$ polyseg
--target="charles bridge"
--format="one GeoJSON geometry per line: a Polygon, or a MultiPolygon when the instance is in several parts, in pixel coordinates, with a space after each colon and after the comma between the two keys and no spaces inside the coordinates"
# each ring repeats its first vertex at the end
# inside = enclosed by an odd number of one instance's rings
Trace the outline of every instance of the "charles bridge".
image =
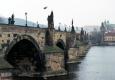
{"type": "Polygon", "coordinates": [[[8,71],[16,75],[21,76],[29,76],[38,75],[40,74],[48,76],[57,75],[57,73],[62,74],[68,73],[67,72],[67,63],[73,59],[77,59],[76,58],[78,55],[78,49],[76,45],[77,45],[77,38],[79,37],[74,30],[73,21],[72,22],[72,27],[71,32],[64,31],[55,30],[54,25],[53,16],[53,12],[51,12],[51,13],[48,17],[48,28],[41,28],[15,25],[13,20],[11,24],[9,21],[9,24],[0,24],[0,45],[1,43],[0,50],[0,70],[2,73],[6,69],[7,73],[8,71]]]}

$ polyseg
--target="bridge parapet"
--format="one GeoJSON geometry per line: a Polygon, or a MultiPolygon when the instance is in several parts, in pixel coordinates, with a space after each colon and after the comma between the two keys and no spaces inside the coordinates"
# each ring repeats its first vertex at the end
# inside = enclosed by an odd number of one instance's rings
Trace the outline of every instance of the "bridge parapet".
{"type": "Polygon", "coordinates": [[[60,31],[56,31],[53,36],[53,41],[55,42],[52,42],[56,45],[58,40],[61,40],[59,39],[63,40],[63,41],[65,44],[66,46],[66,35],[67,37],[66,32],[60,32],[62,31],[58,32],[60,31]]]}
{"type": "Polygon", "coordinates": [[[45,29],[39,28],[26,27],[22,26],[12,25],[0,25],[0,44],[2,45],[2,49],[3,48],[9,44],[12,40],[16,38],[16,36],[28,35],[33,37],[37,42],[40,46],[40,47],[42,50],[45,44],[45,29]]]}

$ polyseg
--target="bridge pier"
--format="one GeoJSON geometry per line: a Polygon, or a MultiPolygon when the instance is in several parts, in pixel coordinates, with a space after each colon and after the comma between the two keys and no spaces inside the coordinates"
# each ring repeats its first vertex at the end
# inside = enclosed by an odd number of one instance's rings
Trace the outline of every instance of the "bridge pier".
{"type": "Polygon", "coordinates": [[[46,69],[44,73],[43,72],[43,77],[47,77],[54,76],[64,75],[68,73],[67,72],[65,69],[64,55],[64,51],[58,47],[56,46],[47,46],[44,51],[45,51],[45,58],[46,64],[45,65],[46,69]]]}
{"type": "Polygon", "coordinates": [[[79,48],[69,48],[68,53],[68,63],[72,63],[77,62],[79,50],[79,48]]]}
{"type": "Polygon", "coordinates": [[[68,59],[68,63],[74,63],[79,62],[79,60],[80,58],[85,56],[87,52],[90,47],[89,45],[82,45],[84,46],[80,46],[77,48],[69,48],[68,53],[69,58],[68,59]]]}

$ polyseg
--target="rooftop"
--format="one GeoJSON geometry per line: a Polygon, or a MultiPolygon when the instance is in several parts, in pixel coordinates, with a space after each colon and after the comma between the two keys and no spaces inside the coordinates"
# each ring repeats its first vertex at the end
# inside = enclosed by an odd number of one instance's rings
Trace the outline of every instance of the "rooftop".
{"type": "Polygon", "coordinates": [[[105,36],[115,36],[115,31],[111,32],[109,32],[105,33],[105,36]]]}

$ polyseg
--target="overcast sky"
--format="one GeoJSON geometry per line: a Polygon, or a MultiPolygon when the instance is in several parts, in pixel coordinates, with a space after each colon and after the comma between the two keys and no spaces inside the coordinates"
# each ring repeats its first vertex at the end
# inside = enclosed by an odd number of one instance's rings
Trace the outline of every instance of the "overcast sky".
{"type": "Polygon", "coordinates": [[[68,25],[68,26],[71,25],[71,21],[73,17],[75,27],[76,26],[93,25],[100,25],[102,21],[106,20],[110,20],[111,23],[115,23],[115,0],[0,0],[0,15],[5,17],[9,17],[13,12],[15,15],[15,17],[25,19],[25,12],[27,12],[28,18],[28,20],[35,22],[37,22],[37,21],[42,24],[47,24],[47,17],[53,9],[54,15],[54,20],[55,26],[58,26],[59,24],[60,23],[68,25]],[[43,7],[44,7],[47,6],[48,8],[44,10],[43,7]]]}

